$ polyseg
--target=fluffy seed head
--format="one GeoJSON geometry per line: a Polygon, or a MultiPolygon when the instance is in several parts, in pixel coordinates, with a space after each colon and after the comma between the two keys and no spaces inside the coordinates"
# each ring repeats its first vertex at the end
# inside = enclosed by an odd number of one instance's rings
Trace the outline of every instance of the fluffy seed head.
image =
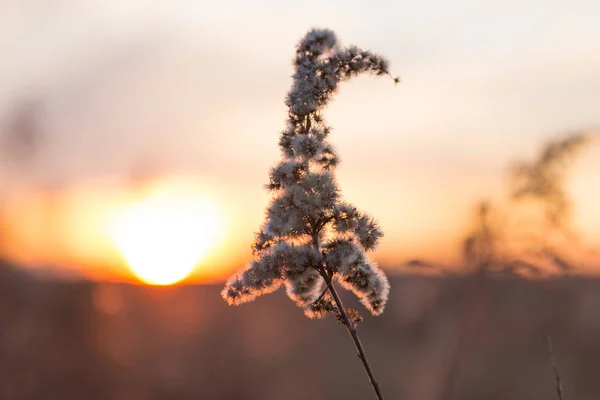
{"type": "Polygon", "coordinates": [[[254,258],[247,268],[230,279],[221,294],[229,304],[236,305],[247,302],[285,285],[288,296],[304,309],[308,317],[319,318],[336,309],[332,300],[324,291],[324,279],[336,278],[346,288],[355,293],[373,314],[381,314],[387,299],[389,288],[388,281],[379,268],[367,259],[365,253],[375,248],[382,235],[380,228],[371,216],[342,201],[334,175],[339,159],[328,139],[331,128],[325,124],[322,113],[340,83],[360,74],[389,75],[388,62],[379,55],[353,46],[341,48],[334,33],[325,29],[312,29],[297,45],[294,66],[293,82],[285,101],[288,108],[288,121],[285,129],[281,132],[279,142],[282,158],[271,170],[267,187],[273,196],[266,212],[266,219],[252,246],[254,258]]]}

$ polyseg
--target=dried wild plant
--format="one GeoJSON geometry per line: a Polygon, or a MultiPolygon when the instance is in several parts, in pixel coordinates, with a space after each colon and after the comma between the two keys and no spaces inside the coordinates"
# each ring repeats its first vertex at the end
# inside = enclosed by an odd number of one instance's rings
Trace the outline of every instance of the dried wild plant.
{"type": "Polygon", "coordinates": [[[231,306],[249,302],[261,295],[272,292],[285,285],[288,296],[312,318],[321,318],[331,312],[345,325],[353,339],[378,399],[384,398],[374,377],[355,329],[361,318],[356,310],[345,309],[334,285],[334,281],[355,294],[373,315],[381,314],[387,301],[389,289],[388,280],[375,263],[367,257],[366,252],[374,249],[383,235],[373,217],[342,200],[333,174],[339,158],[328,140],[331,129],[324,121],[322,113],[340,83],[360,74],[369,73],[379,76],[389,75],[388,62],[380,56],[353,46],[342,48],[331,30],[312,29],[297,45],[292,88],[287,96],[288,120],[286,129],[281,133],[279,143],[283,158],[271,169],[269,182],[266,186],[273,196],[266,212],[266,220],[258,233],[252,248],[254,259],[247,268],[230,278],[222,292],[223,297],[231,306]]]}

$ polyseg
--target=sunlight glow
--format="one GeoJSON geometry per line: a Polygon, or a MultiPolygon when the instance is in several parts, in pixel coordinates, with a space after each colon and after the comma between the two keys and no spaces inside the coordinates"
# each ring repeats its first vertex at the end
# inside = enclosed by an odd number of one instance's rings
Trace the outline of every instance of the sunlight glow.
{"type": "Polygon", "coordinates": [[[124,257],[135,276],[145,283],[156,285],[169,285],[180,281],[188,276],[199,262],[219,244],[225,229],[225,220],[218,207],[196,187],[180,182],[168,182],[155,185],[146,193],[128,206],[116,213],[110,224],[109,234],[114,244],[124,257]]]}

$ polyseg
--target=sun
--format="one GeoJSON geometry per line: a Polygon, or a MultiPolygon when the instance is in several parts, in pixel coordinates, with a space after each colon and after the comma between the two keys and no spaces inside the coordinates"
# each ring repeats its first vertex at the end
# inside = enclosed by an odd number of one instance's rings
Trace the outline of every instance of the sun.
{"type": "Polygon", "coordinates": [[[153,285],[170,285],[180,281],[187,277],[204,257],[219,244],[225,227],[225,221],[219,208],[200,189],[188,183],[175,182],[153,184],[151,189],[141,197],[117,212],[111,220],[109,231],[109,235],[115,246],[123,256],[135,276],[145,283],[153,285]]]}

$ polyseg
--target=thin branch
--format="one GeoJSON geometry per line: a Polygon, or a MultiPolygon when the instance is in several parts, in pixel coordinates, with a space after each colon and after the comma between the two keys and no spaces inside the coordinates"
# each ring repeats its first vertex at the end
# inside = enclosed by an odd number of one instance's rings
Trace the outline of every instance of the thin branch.
{"type": "Polygon", "coordinates": [[[547,335],[547,342],[549,354],[549,359],[552,366],[556,381],[556,388],[557,396],[559,400],[564,400],[563,393],[563,387],[561,377],[558,368],[557,363],[555,358],[553,341],[552,336],[549,332],[547,335]]]}
{"type": "Polygon", "coordinates": [[[322,275],[326,283],[329,290],[335,301],[343,322],[353,340],[358,352],[358,356],[361,360],[369,378],[369,380],[376,394],[378,400],[384,400],[378,381],[377,381],[371,368],[356,330],[353,323],[350,320],[339,296],[332,283],[332,280],[326,274],[322,273],[322,275]]]}
{"type": "Polygon", "coordinates": [[[324,218],[322,218],[317,221],[315,230],[317,231],[321,231],[324,226],[334,218],[331,215],[330,217],[324,218]]]}
{"type": "Polygon", "coordinates": [[[312,304],[316,304],[317,303],[322,299],[329,289],[326,285],[326,288],[324,290],[317,299],[312,302],[312,304]]]}
{"type": "MultiPolygon", "coordinates": [[[[328,289],[332,296],[336,304],[336,306],[344,324],[353,340],[358,352],[358,356],[361,360],[370,382],[376,394],[378,400],[384,400],[378,381],[376,380],[367,358],[361,342],[353,323],[350,320],[340,297],[332,284],[333,272],[328,273],[328,272],[324,259],[322,263],[317,269],[324,280],[328,289]]],[[[320,250],[319,237],[320,232],[315,230],[315,234],[313,234],[312,240],[314,248],[318,251],[320,250]]],[[[321,296],[322,296],[326,293],[324,292],[321,296]]]]}

